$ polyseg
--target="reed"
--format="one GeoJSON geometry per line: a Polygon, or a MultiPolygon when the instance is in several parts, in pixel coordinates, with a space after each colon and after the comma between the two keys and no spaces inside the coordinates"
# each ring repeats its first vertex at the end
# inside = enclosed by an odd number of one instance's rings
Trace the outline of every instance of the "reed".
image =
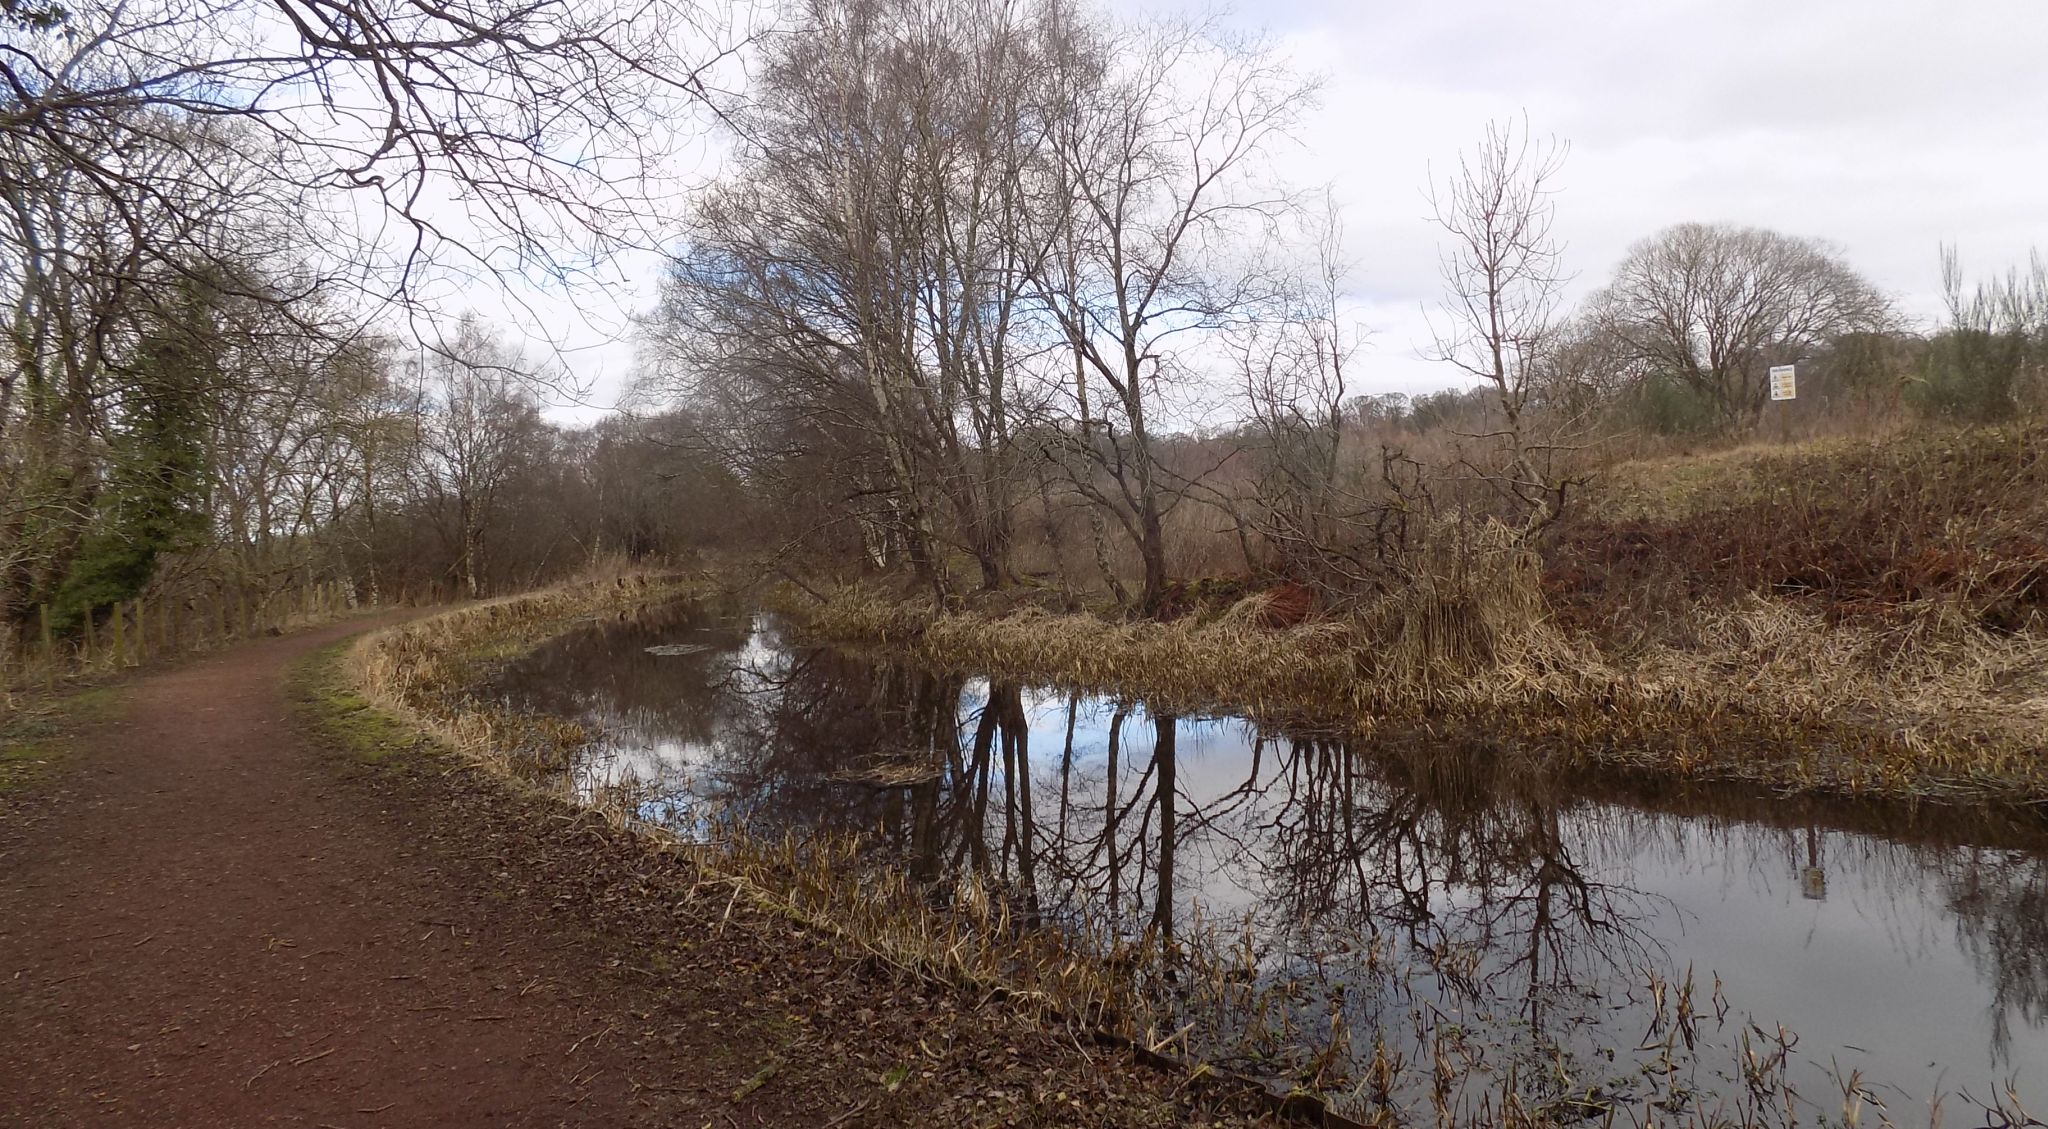
{"type": "Polygon", "coordinates": [[[540,591],[483,602],[367,635],[349,649],[347,675],[373,705],[407,720],[459,752],[531,782],[550,781],[573,754],[595,736],[573,722],[544,716],[511,714],[476,701],[470,694],[491,664],[519,655],[578,621],[704,590],[706,579],[692,575],[625,573],[576,580],[540,591]]]}
{"type": "Polygon", "coordinates": [[[1121,622],[1030,608],[997,617],[896,599],[854,585],[830,591],[821,603],[784,602],[817,641],[880,650],[946,669],[1142,700],[1164,713],[1240,712],[1262,720],[1344,725],[1366,733],[1386,725],[1500,742],[1514,755],[1558,769],[1615,767],[1692,779],[1746,781],[1788,791],[2025,804],[2048,803],[2048,638],[1983,632],[1958,608],[1931,608],[1899,623],[1843,623],[1789,599],[1746,594],[1727,606],[1698,608],[1687,643],[1657,642],[1622,652],[1547,616],[1531,563],[1508,557],[1457,585],[1437,580],[1336,617],[1276,630],[1263,627],[1258,596],[1209,621],[1121,622]]]}

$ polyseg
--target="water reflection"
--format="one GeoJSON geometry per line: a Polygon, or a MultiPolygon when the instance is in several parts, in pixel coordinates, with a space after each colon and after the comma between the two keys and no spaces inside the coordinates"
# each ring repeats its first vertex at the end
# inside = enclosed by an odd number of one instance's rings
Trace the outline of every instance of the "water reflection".
{"type": "MultiPolygon", "coordinates": [[[[1529,1098],[1670,1112],[1715,1107],[1762,1123],[1784,1121],[1784,1093],[1759,1088],[1755,1067],[1781,1061],[1798,1120],[1840,1115],[1840,1079],[1856,1071],[1895,1122],[1926,1121],[1926,1101],[1944,1091],[1988,1101],[2011,1084],[2021,1100],[2048,1101],[2048,858],[2037,828],[1962,816],[1525,779],[1495,750],[1307,733],[1269,733],[1234,719],[1151,717],[1141,705],[940,674],[789,645],[778,625],[745,609],[690,605],[629,616],[559,640],[508,671],[494,690],[512,707],[574,718],[601,734],[574,769],[580,792],[629,797],[643,816],[691,835],[720,820],[770,832],[801,828],[865,832],[920,880],[976,872],[1009,891],[1027,918],[1099,933],[1108,946],[1230,944],[1247,980],[1283,987],[1286,1014],[1223,1013],[1212,999],[1187,1005],[1204,1053],[1271,1075],[1311,1076],[1422,1120],[1436,1107],[1508,1089],[1529,1098]],[[1302,1055],[1302,1030],[1333,1032],[1339,1061],[1302,1055]]],[[[1966,1122],[1966,1103],[1951,1098],[1945,1121],[1966,1122]]]]}

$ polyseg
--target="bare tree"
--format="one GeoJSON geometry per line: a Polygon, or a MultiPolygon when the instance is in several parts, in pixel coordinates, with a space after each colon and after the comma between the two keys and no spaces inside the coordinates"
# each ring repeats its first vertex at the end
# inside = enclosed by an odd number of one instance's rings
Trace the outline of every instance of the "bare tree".
{"type": "Polygon", "coordinates": [[[1751,426],[1759,417],[1768,398],[1768,367],[1800,361],[1838,335],[1883,329],[1892,317],[1886,298],[1844,262],[1838,250],[1823,242],[1751,227],[1686,222],[1632,246],[1609,287],[1592,301],[1599,324],[1645,367],[1690,388],[1713,404],[1726,427],[1751,426]]]}
{"type": "Polygon", "coordinates": [[[1033,265],[1041,307],[1056,321],[1073,356],[1078,446],[1109,484],[1105,490],[1093,475],[1075,475],[1075,485],[1115,516],[1138,549],[1143,571],[1140,607],[1156,608],[1169,577],[1163,518],[1187,490],[1164,466],[1156,448],[1164,391],[1197,371],[1186,350],[1275,296],[1277,278],[1247,250],[1270,240],[1297,203],[1265,173],[1264,160],[1292,129],[1315,93],[1258,44],[1224,37],[1207,25],[1178,23],[1136,29],[1090,28],[1070,23],[1061,33],[1068,62],[1049,128],[1049,164],[1038,185],[1047,254],[1033,265]],[[1090,384],[1099,382],[1108,395],[1091,395],[1090,384]]]}
{"type": "Polygon", "coordinates": [[[302,528],[349,499],[325,463],[345,445],[322,421],[322,367],[360,325],[335,328],[329,292],[342,285],[403,316],[419,316],[447,276],[565,280],[624,245],[653,243],[650,189],[662,183],[678,117],[709,98],[708,69],[724,56],[718,29],[688,0],[619,5],[605,0],[88,0],[60,3],[23,0],[0,11],[0,286],[12,346],[0,369],[0,617],[15,617],[70,582],[81,545],[114,536],[103,498],[115,476],[108,441],[157,399],[143,352],[169,294],[205,293],[211,306],[266,325],[263,349],[233,326],[196,349],[191,370],[209,375],[188,397],[207,411],[237,404],[250,414],[220,414],[210,442],[218,464],[253,473],[218,483],[216,531],[247,566],[251,544],[303,554],[302,528]]]}
{"type": "Polygon", "coordinates": [[[1567,280],[1560,265],[1562,248],[1553,235],[1555,180],[1569,148],[1559,140],[1532,138],[1527,123],[1489,123],[1483,140],[1441,183],[1431,182],[1432,219],[1448,239],[1439,259],[1443,288],[1440,320],[1433,320],[1435,359],[1451,364],[1488,387],[1500,413],[1499,431],[1483,437],[1500,442],[1499,464],[1480,471],[1511,505],[1511,521],[1526,539],[1554,522],[1564,505],[1567,483],[1551,469],[1558,444],[1532,438],[1530,414],[1543,355],[1552,348],[1561,290],[1567,280]]]}
{"type": "Polygon", "coordinates": [[[448,511],[450,535],[455,548],[452,570],[470,599],[481,595],[489,568],[491,521],[502,492],[535,452],[535,438],[540,429],[539,412],[516,375],[527,368],[519,356],[491,337],[481,322],[465,318],[452,339],[422,355],[421,473],[431,492],[448,511]]]}
{"type": "MultiPolygon", "coordinates": [[[[987,589],[1009,581],[1015,422],[1036,412],[1029,363],[1047,334],[1025,303],[1031,241],[1019,236],[1030,207],[1024,176],[1042,150],[1046,4],[966,0],[815,0],[787,30],[771,39],[753,104],[734,118],[747,147],[731,175],[709,191],[692,216],[690,249],[673,262],[660,308],[648,322],[650,354],[676,376],[684,391],[772,431],[809,434],[809,451],[830,450],[845,491],[826,520],[851,520],[877,560],[901,560],[938,596],[950,592],[949,556],[971,556],[987,589]]],[[[740,454],[791,450],[757,436],[740,439],[740,454]]]]}
{"type": "Polygon", "coordinates": [[[1354,488],[1345,456],[1345,435],[1351,400],[1349,374],[1363,335],[1345,320],[1341,305],[1345,262],[1340,214],[1334,199],[1328,198],[1312,233],[1315,256],[1312,270],[1289,286],[1285,302],[1230,334],[1230,345],[1251,411],[1250,432],[1259,478],[1253,485],[1256,529],[1292,576],[1313,581],[1340,578],[1348,588],[1359,584],[1367,567],[1359,554],[1358,522],[1372,506],[1354,488]]]}
{"type": "Polygon", "coordinates": [[[708,75],[728,47],[710,16],[685,0],[625,5],[589,0],[88,0],[83,3],[10,5],[9,47],[0,54],[0,141],[38,149],[119,212],[207,207],[188,177],[165,180],[123,158],[138,148],[182,147],[194,123],[236,123],[278,190],[298,192],[309,205],[338,193],[374,199],[373,207],[301,208],[295,218],[338,257],[396,254],[386,296],[417,297],[403,285],[421,262],[450,255],[474,271],[571,271],[592,244],[645,237],[644,178],[658,175],[677,131],[666,127],[709,96],[708,75]],[[356,218],[382,210],[403,234],[388,248],[355,228],[356,218]]]}

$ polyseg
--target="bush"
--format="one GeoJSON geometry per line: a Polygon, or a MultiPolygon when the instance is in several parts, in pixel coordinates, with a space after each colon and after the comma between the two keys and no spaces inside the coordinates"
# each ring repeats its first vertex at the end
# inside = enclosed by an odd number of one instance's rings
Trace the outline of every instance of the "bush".
{"type": "Polygon", "coordinates": [[[1654,434],[1669,436],[1699,436],[1714,433],[1724,422],[1713,396],[1664,374],[1651,374],[1636,384],[1624,395],[1623,414],[1634,426],[1654,434]]]}
{"type": "Polygon", "coordinates": [[[1956,328],[1940,334],[1930,342],[1921,378],[1909,391],[1909,400],[1923,415],[1966,422],[1997,422],[2014,416],[2017,406],[2016,391],[2029,355],[2027,336],[2019,331],[1994,332],[1978,329],[1956,328]]]}

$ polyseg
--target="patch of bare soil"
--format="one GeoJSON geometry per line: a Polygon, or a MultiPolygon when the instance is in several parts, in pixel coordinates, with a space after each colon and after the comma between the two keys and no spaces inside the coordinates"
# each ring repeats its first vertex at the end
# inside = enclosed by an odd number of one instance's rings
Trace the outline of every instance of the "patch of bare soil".
{"type": "Polygon", "coordinates": [[[285,688],[292,662],[365,626],[359,621],[249,644],[131,684],[121,713],[76,735],[61,767],[26,792],[0,797],[0,1123],[12,1125],[606,1126],[1150,1125],[1248,1123],[1219,1092],[1195,1088],[1044,1027],[995,1001],[974,1001],[853,960],[699,879],[688,862],[424,747],[372,763],[307,735],[285,688]]]}

